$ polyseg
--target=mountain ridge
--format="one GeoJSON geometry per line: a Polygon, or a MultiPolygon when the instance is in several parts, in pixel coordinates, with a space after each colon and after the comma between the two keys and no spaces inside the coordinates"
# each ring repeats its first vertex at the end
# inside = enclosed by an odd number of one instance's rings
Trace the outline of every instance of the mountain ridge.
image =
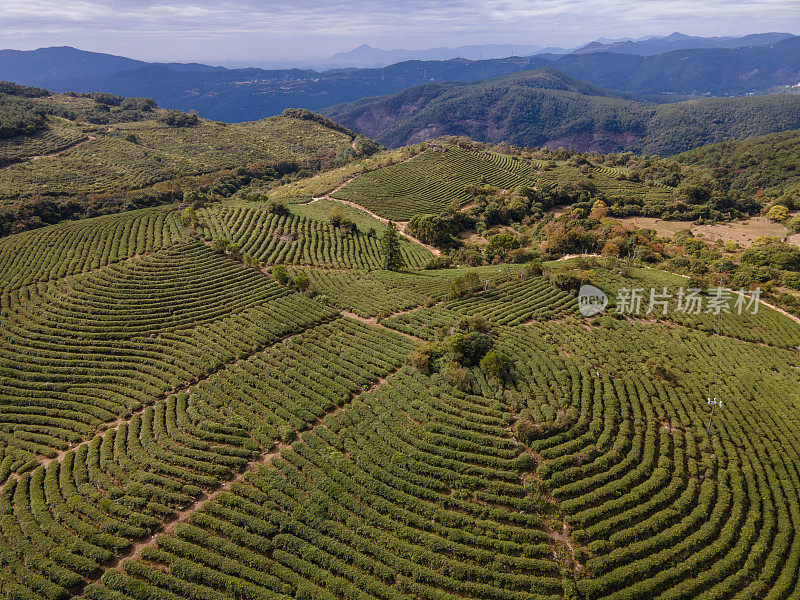
{"type": "MultiPolygon", "coordinates": [[[[793,37],[774,44],[735,49],[680,50],[647,57],[609,52],[598,52],[586,54],[544,55],[481,60],[453,59],[445,61],[406,61],[382,68],[345,70],[322,73],[312,70],[229,69],[192,64],[148,63],[124,62],[125,69],[96,76],[75,75],[44,83],[35,68],[20,69],[19,60],[11,67],[0,59],[0,78],[60,91],[96,92],[103,91],[134,97],[152,97],[162,106],[184,110],[197,110],[202,116],[218,120],[241,122],[281,113],[285,108],[300,107],[315,110],[364,98],[396,93],[413,86],[426,83],[471,82],[537,68],[549,67],[602,88],[618,90],[647,99],[664,102],[696,96],[723,96],[765,93],[779,86],[790,86],[800,81],[800,38],[793,37]]],[[[34,64],[40,60],[33,50],[34,64]]]]}
{"type": "Polygon", "coordinates": [[[466,136],[474,140],[493,143],[506,142],[519,146],[563,147],[583,151],[613,152],[629,150],[654,154],[673,154],[704,144],[800,128],[800,96],[781,95],[699,100],[661,105],[638,101],[622,93],[605,90],[550,69],[539,69],[474,83],[430,84],[412,87],[397,94],[331,107],[321,111],[333,119],[388,146],[397,147],[444,135],[466,136]]]}

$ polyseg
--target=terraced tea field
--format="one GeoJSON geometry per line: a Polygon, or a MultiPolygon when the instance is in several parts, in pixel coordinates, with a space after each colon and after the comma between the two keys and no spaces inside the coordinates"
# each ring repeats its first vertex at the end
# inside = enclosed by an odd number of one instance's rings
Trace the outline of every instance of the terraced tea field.
{"type": "Polygon", "coordinates": [[[350,201],[363,206],[381,216],[401,221],[408,220],[416,214],[439,214],[451,208],[452,204],[463,205],[471,199],[467,188],[487,185],[505,190],[513,190],[520,186],[536,187],[589,179],[598,192],[609,198],[623,197],[636,199],[643,203],[664,204],[670,200],[672,189],[628,181],[619,178],[621,170],[604,167],[593,167],[585,172],[563,161],[548,169],[546,162],[534,159],[524,160],[494,151],[478,152],[449,145],[426,150],[410,159],[364,173],[354,175],[354,179],[332,194],[334,198],[350,201]]]}
{"type": "Polygon", "coordinates": [[[187,239],[179,227],[173,211],[169,208],[134,211],[90,220],[65,223],[0,239],[0,290],[10,290],[34,283],[52,280],[102,267],[138,255],[149,253],[187,239]]]}
{"type": "MultiPolygon", "coordinates": [[[[354,268],[367,270],[379,268],[381,264],[380,239],[377,234],[370,236],[363,221],[358,232],[346,235],[327,221],[328,212],[316,210],[312,212],[305,206],[291,206],[292,213],[288,215],[277,215],[269,213],[267,205],[262,202],[246,203],[233,202],[200,211],[200,218],[203,224],[202,233],[208,241],[223,238],[228,239],[238,244],[241,251],[268,265],[279,264],[307,265],[336,268],[354,268]]],[[[405,265],[410,268],[421,268],[433,257],[428,250],[403,238],[401,242],[401,252],[405,265]]],[[[364,213],[356,221],[363,219],[377,232],[382,232],[385,226],[364,213]]],[[[343,212],[349,209],[342,207],[343,212]]]]}
{"type": "MultiPolygon", "coordinates": [[[[800,325],[763,306],[757,315],[582,318],[573,296],[510,264],[476,269],[481,286],[469,295],[450,300],[450,284],[466,270],[385,272],[375,269],[377,247],[369,236],[342,238],[312,213],[275,217],[260,203],[228,202],[200,211],[201,233],[237,240],[243,251],[309,276],[312,293],[300,294],[226,255],[215,253],[169,210],[151,209],[44,228],[0,240],[2,283],[0,313],[0,596],[8,599],[87,600],[491,599],[504,600],[794,600],[800,592],[800,325]],[[511,364],[503,383],[480,367],[464,367],[465,378],[455,380],[444,370],[418,371],[408,357],[422,341],[457,339],[462,327],[479,327],[511,364]],[[711,421],[707,396],[725,400],[711,421]]],[[[597,283],[612,295],[621,286],[680,285],[681,279],[649,268],[625,276],[596,267],[597,283]]],[[[404,254],[412,266],[423,262],[425,249],[404,241],[404,254]]]]}
{"type": "Polygon", "coordinates": [[[450,208],[452,203],[464,204],[470,199],[466,187],[487,184],[504,189],[510,189],[531,183],[531,179],[520,172],[501,169],[485,155],[448,146],[437,149],[429,149],[407,161],[360,175],[340,190],[334,193],[333,197],[354,202],[384,217],[401,221],[408,220],[414,215],[427,213],[438,214],[450,208]]]}
{"type": "Polygon", "coordinates": [[[505,265],[500,268],[493,266],[474,268],[455,268],[443,270],[411,272],[372,271],[312,269],[297,268],[297,273],[306,273],[310,279],[312,289],[328,298],[331,303],[340,308],[357,314],[365,318],[384,317],[425,304],[431,304],[445,299],[454,280],[468,272],[477,272],[484,282],[501,282],[518,275],[521,270],[518,265],[505,265]]]}

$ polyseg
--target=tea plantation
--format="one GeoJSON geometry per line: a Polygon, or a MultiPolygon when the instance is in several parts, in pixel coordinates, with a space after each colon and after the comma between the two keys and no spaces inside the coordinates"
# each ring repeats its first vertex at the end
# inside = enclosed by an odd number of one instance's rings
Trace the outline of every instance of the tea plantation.
{"type": "MultiPolygon", "coordinates": [[[[800,595],[800,325],[763,305],[757,314],[626,316],[581,317],[574,294],[555,288],[547,278],[516,265],[420,270],[432,257],[424,247],[401,240],[405,271],[381,271],[380,221],[375,220],[378,237],[362,231],[372,222],[362,215],[358,232],[344,235],[310,204],[290,205],[288,214],[274,214],[264,202],[231,200],[199,209],[194,225],[175,207],[147,209],[46,227],[0,239],[0,597],[29,600],[417,599],[576,600],[793,600],[800,595]],[[284,264],[291,279],[308,276],[308,290],[281,284],[270,274],[284,264]],[[472,343],[490,347],[479,362],[467,356],[472,343]],[[237,252],[214,252],[213,242],[225,237],[237,252]],[[453,293],[468,272],[480,285],[453,293]],[[711,418],[708,396],[725,401],[711,418]],[[460,364],[436,361],[455,353],[460,364]]],[[[683,286],[681,278],[648,268],[617,272],[600,261],[593,268],[597,283],[613,297],[620,287],[683,286]]],[[[523,176],[509,163],[503,185],[523,176]]]]}

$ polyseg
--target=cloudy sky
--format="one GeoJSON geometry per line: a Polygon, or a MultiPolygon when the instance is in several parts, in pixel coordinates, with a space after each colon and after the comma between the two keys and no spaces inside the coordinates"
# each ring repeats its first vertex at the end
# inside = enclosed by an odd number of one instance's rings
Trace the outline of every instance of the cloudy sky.
{"type": "Polygon", "coordinates": [[[778,31],[800,34],[800,2],[793,0],[524,0],[297,0],[293,2],[266,0],[0,0],[0,48],[31,49],[44,46],[65,45],[148,60],[280,60],[288,58],[321,58],[365,43],[382,48],[422,48],[468,44],[501,43],[572,46],[601,37],[617,38],[668,34],[675,30],[694,35],[728,35],[778,31]]]}

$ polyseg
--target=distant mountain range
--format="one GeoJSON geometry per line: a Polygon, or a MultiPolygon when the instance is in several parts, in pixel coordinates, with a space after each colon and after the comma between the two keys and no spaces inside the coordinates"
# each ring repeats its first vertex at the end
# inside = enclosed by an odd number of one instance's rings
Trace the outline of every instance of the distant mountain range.
{"type": "Polygon", "coordinates": [[[307,65],[313,68],[333,69],[338,68],[369,68],[382,67],[405,61],[418,60],[422,61],[439,60],[448,60],[458,58],[477,60],[500,58],[512,56],[530,56],[538,54],[566,54],[571,51],[563,48],[545,47],[533,45],[512,45],[508,44],[468,45],[452,48],[442,47],[423,50],[382,50],[365,44],[350,51],[338,53],[323,61],[313,62],[307,65]]]}
{"type": "MultiPolygon", "coordinates": [[[[48,88],[54,91],[110,92],[130,97],[152,97],[163,107],[198,111],[202,116],[223,121],[240,122],[278,114],[288,107],[319,109],[364,98],[397,93],[416,85],[431,83],[473,82],[538,68],[550,68],[602,88],[618,90],[639,98],[666,102],[701,96],[722,96],[766,93],[778,86],[794,85],[800,81],[800,37],[793,36],[780,41],[743,47],[678,50],[649,56],[607,51],[485,59],[412,60],[372,69],[346,69],[324,72],[308,69],[230,69],[194,63],[148,63],[120,57],[77,50],[73,48],[48,48],[32,51],[0,51],[0,79],[48,88]]],[[[742,39],[758,42],[785,34],[760,34],[742,39]]],[[[606,44],[649,44],[659,41],[650,39],[606,44]]],[[[689,38],[689,43],[697,43],[698,38],[689,38]]]]}
{"type": "Polygon", "coordinates": [[[689,36],[676,32],[664,37],[655,37],[636,40],[610,41],[595,41],[573,51],[574,54],[584,54],[598,52],[608,52],[649,56],[678,50],[699,49],[726,48],[730,49],[776,43],[795,36],[788,33],[771,33],[755,34],[739,37],[703,37],[689,36]]]}
{"type": "Polygon", "coordinates": [[[584,54],[598,52],[609,52],[649,56],[677,50],[723,48],[738,48],[776,43],[794,36],[789,33],[773,33],[754,34],[738,37],[705,37],[689,36],[676,32],[664,37],[653,36],[637,39],[612,40],[600,39],[578,48],[548,47],[533,45],[504,45],[500,44],[468,45],[452,48],[442,47],[423,50],[384,50],[364,44],[350,51],[338,53],[326,60],[306,62],[303,66],[307,68],[324,69],[349,68],[370,68],[387,66],[399,62],[414,60],[428,61],[461,58],[479,60],[517,56],[584,54]]]}
{"type": "MultiPolygon", "coordinates": [[[[32,51],[0,50],[0,79],[20,84],[47,87],[57,82],[81,79],[101,79],[118,74],[135,72],[152,68],[163,68],[173,71],[194,71],[204,73],[224,71],[221,67],[215,67],[198,63],[151,63],[113,55],[85,51],[66,46],[42,48],[32,51]]],[[[98,88],[87,91],[109,91],[98,88]]]]}
{"type": "Polygon", "coordinates": [[[788,33],[773,33],[755,34],[739,37],[705,37],[689,36],[676,32],[666,36],[649,36],[636,39],[613,39],[601,38],[584,46],[568,48],[527,44],[498,44],[466,45],[455,47],[438,47],[421,50],[398,49],[386,50],[364,44],[350,51],[338,53],[326,59],[295,61],[288,60],[280,61],[259,60],[243,61],[230,61],[215,63],[228,68],[259,68],[268,70],[292,68],[323,70],[358,68],[376,68],[411,60],[427,61],[459,58],[479,60],[516,56],[525,57],[544,54],[555,56],[573,53],[612,52],[648,56],[676,50],[707,48],[735,48],[774,43],[793,36],[788,33]]]}
{"type": "Polygon", "coordinates": [[[365,99],[323,110],[325,116],[391,147],[398,147],[445,135],[462,135],[478,141],[533,147],[540,146],[602,152],[630,150],[650,154],[669,155],[710,143],[800,128],[800,95],[766,95],[738,98],[708,99],[658,105],[634,100],[618,92],[601,89],[550,69],[539,69],[474,83],[430,84],[412,87],[397,94],[374,99],[365,99]]]}

